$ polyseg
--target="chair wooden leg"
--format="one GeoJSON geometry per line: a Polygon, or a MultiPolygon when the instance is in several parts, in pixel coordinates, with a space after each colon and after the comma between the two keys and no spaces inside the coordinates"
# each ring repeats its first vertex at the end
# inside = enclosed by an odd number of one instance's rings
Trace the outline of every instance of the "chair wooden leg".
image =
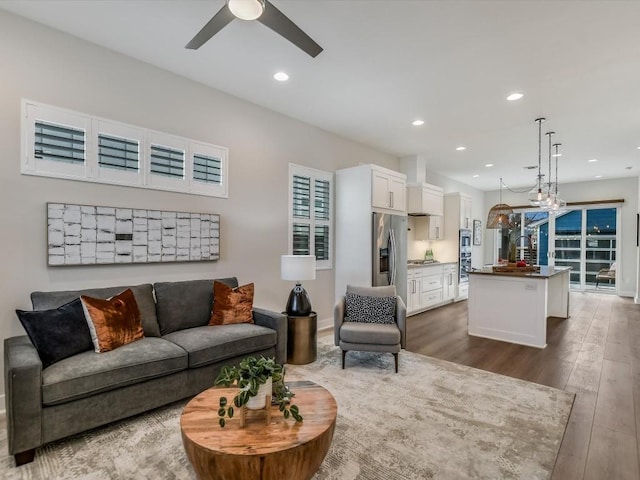
{"type": "Polygon", "coordinates": [[[346,350],[342,350],[342,369],[346,368],[345,367],[345,359],[347,351],[346,350]]]}
{"type": "Polygon", "coordinates": [[[395,373],[398,373],[398,353],[394,353],[395,363],[395,373]]]}
{"type": "Polygon", "coordinates": [[[16,466],[20,466],[29,463],[33,462],[35,455],[35,449],[31,449],[26,451],[14,454],[14,458],[16,466]]]}

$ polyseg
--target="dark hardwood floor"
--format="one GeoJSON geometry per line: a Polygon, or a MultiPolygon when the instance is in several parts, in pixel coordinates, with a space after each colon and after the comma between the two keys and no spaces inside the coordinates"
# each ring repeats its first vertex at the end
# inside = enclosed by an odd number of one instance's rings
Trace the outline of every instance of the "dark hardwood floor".
{"type": "Polygon", "coordinates": [[[635,305],[632,299],[603,294],[570,293],[570,319],[548,318],[547,333],[548,345],[544,350],[469,336],[467,332],[467,302],[463,301],[410,317],[407,324],[407,350],[449,361],[542,384],[576,393],[575,401],[553,474],[553,480],[594,479],[640,479],[640,305],[635,305]]]}

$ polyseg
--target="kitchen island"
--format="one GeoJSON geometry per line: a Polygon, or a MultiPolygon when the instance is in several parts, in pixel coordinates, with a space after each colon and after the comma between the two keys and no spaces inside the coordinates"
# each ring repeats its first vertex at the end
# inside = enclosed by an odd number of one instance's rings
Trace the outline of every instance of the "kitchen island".
{"type": "Polygon", "coordinates": [[[494,272],[491,266],[479,270],[470,272],[468,310],[468,335],[476,336],[541,348],[546,348],[547,316],[569,318],[569,275],[570,267],[555,267],[541,266],[539,272],[494,272]]]}

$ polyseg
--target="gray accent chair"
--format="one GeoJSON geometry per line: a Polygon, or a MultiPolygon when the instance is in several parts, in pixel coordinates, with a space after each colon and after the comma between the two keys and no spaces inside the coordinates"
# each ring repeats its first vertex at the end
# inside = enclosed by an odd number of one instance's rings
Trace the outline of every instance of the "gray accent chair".
{"type": "MultiPolygon", "coordinates": [[[[278,363],[286,363],[287,319],[282,313],[253,308],[254,323],[208,326],[213,300],[213,280],[184,281],[61,292],[33,292],[31,297],[34,310],[53,309],[83,295],[107,298],[129,287],[133,291],[140,311],[145,337],[111,351],[98,354],[88,351],[64,359],[45,368],[28,336],[11,337],[4,340],[4,368],[8,450],[14,457],[17,466],[34,460],[35,449],[47,443],[141,413],[197,394],[210,387],[223,366],[235,365],[248,355],[274,357],[278,363]]],[[[218,279],[232,287],[238,287],[237,278],[218,279]]]]}
{"type": "Polygon", "coordinates": [[[365,296],[383,297],[396,296],[396,305],[395,324],[366,323],[345,321],[346,303],[346,296],[341,297],[337,302],[334,308],[334,333],[335,345],[340,347],[342,351],[342,368],[345,368],[346,353],[353,350],[357,351],[386,352],[394,354],[395,363],[395,372],[398,373],[398,354],[406,345],[406,307],[401,297],[396,294],[395,286],[365,287],[347,285],[347,292],[365,296]]]}

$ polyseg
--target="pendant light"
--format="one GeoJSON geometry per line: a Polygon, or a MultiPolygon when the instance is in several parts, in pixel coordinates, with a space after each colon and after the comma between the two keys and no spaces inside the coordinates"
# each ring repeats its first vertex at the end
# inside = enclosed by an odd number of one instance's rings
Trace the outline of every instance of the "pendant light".
{"type": "Polygon", "coordinates": [[[542,123],[546,120],[543,116],[534,120],[538,124],[538,168],[537,185],[532,188],[528,196],[530,205],[535,206],[540,206],[540,205],[544,199],[543,190],[542,176],[541,169],[541,146],[542,138],[541,127],[542,123]]]}
{"type": "Polygon", "coordinates": [[[554,189],[552,181],[552,174],[551,170],[552,166],[552,137],[555,133],[554,131],[550,131],[545,133],[548,137],[548,180],[546,188],[543,199],[540,203],[540,208],[544,210],[549,210],[552,206],[554,202],[553,198],[554,196],[554,189]]]}
{"type": "Polygon", "coordinates": [[[513,214],[513,210],[509,205],[502,203],[502,190],[503,182],[501,176],[500,181],[500,202],[491,208],[488,213],[486,229],[491,229],[514,228],[513,222],[511,221],[511,217],[513,214]]]}
{"type": "Polygon", "coordinates": [[[560,156],[558,149],[561,143],[557,143],[553,145],[555,148],[555,154],[554,156],[556,161],[555,166],[555,188],[554,197],[551,209],[556,215],[560,213],[565,210],[566,205],[566,201],[559,197],[558,190],[558,159],[560,156]]]}

